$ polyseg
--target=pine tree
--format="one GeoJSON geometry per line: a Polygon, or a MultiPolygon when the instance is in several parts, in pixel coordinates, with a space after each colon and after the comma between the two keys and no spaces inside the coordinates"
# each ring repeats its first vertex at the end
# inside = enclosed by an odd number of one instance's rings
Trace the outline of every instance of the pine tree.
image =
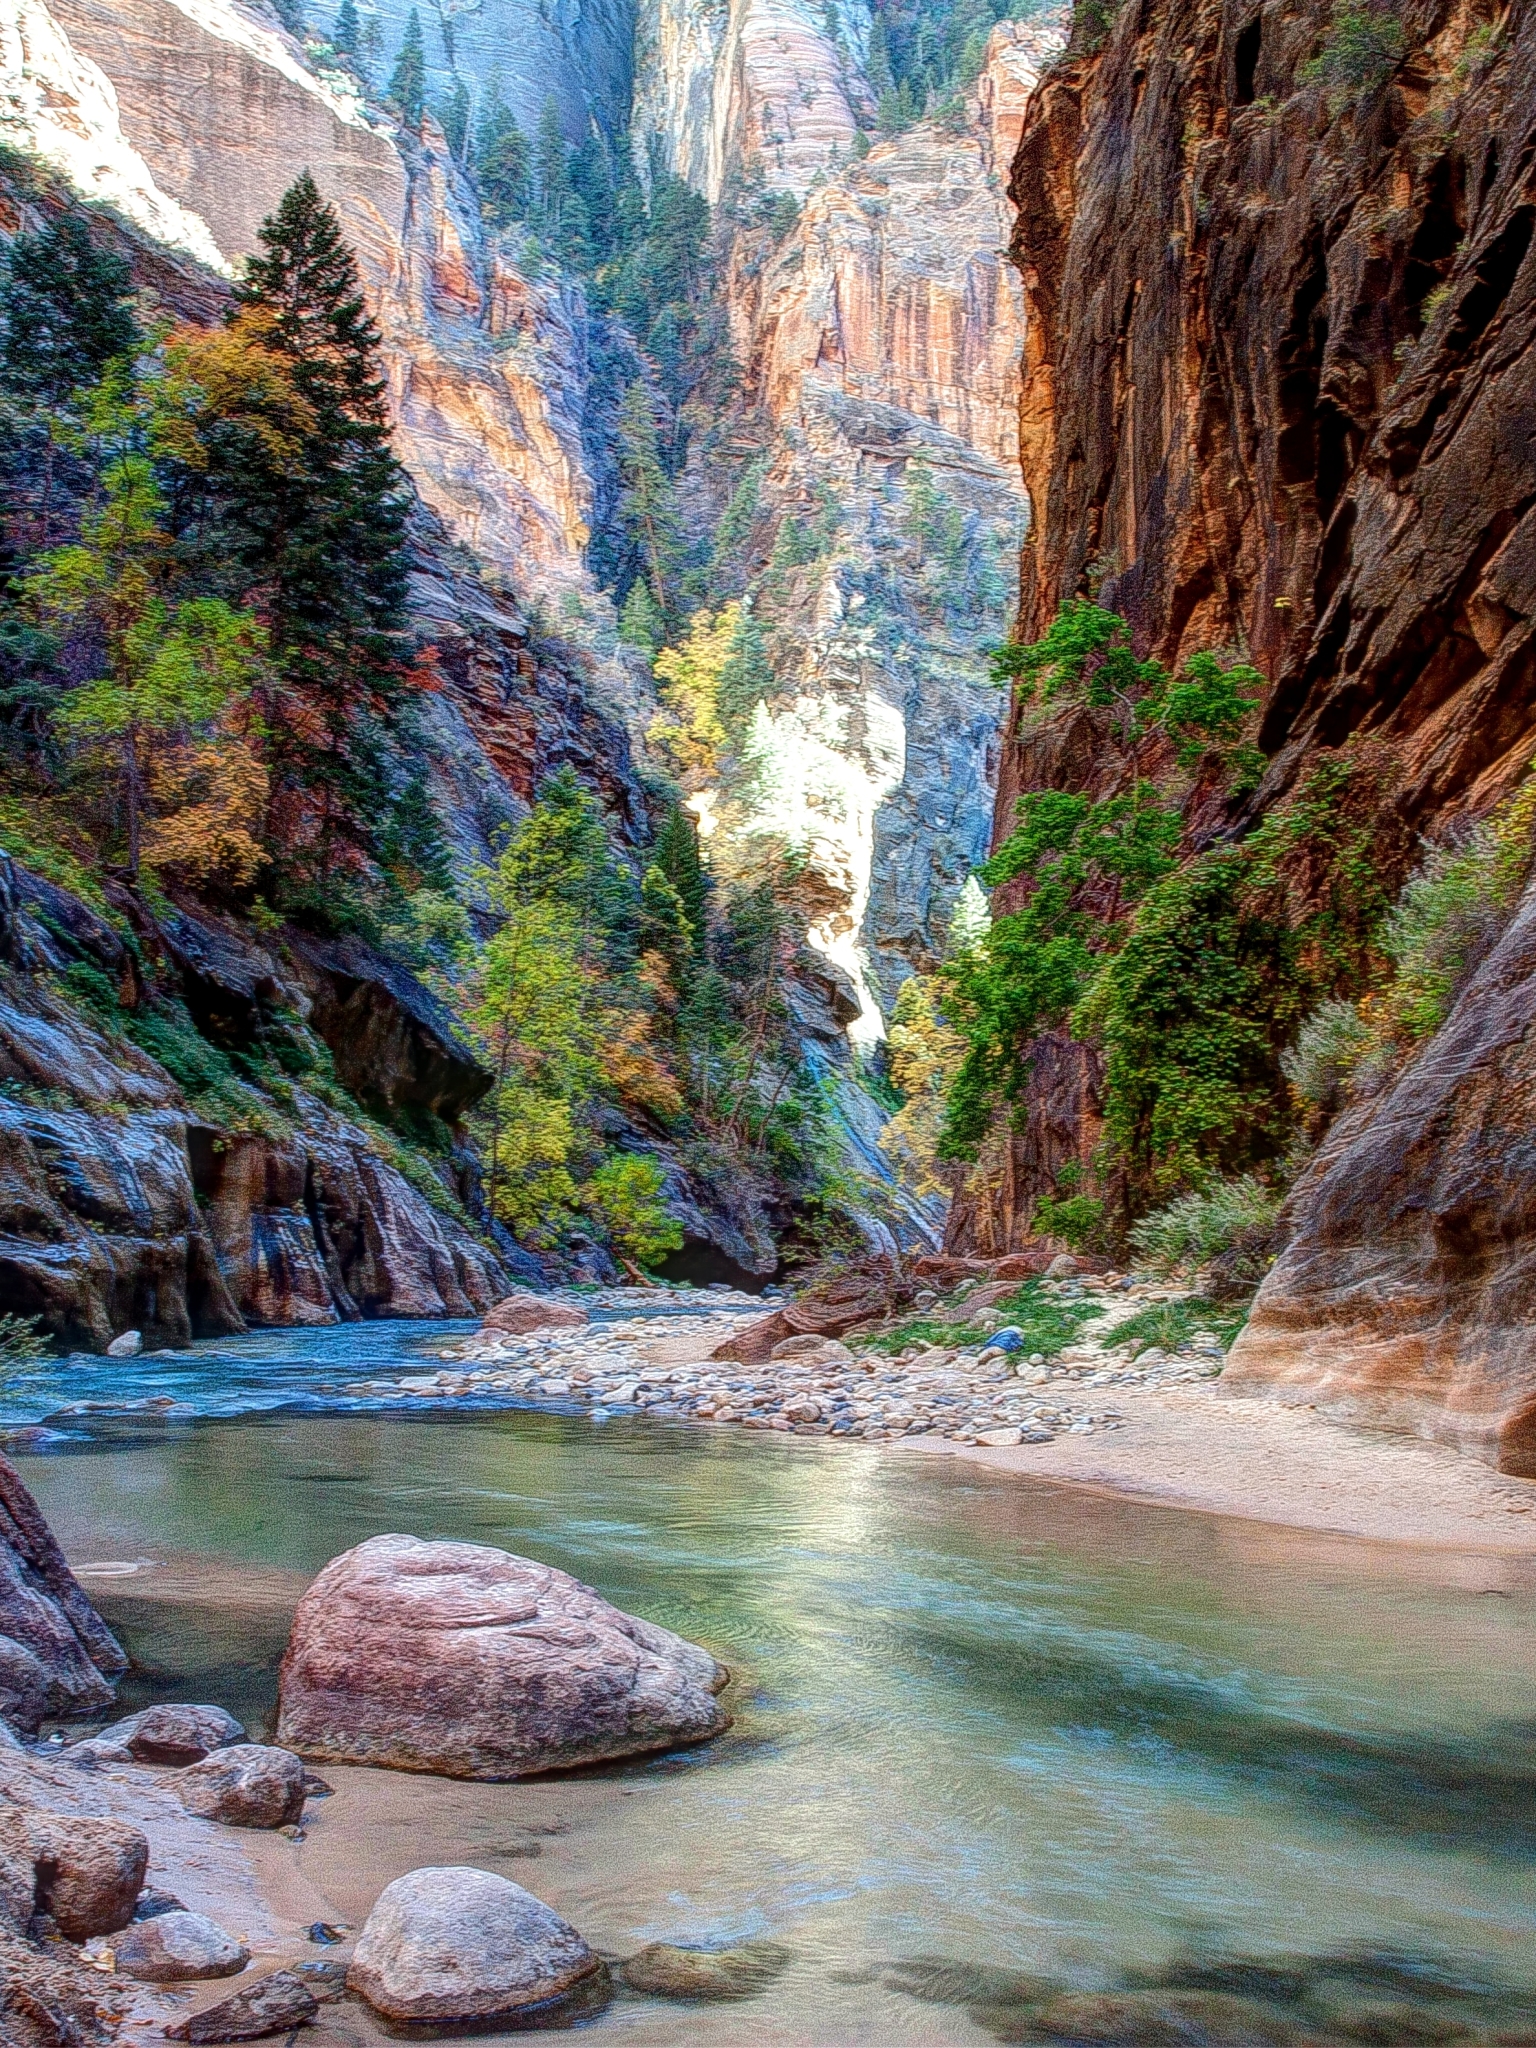
{"type": "Polygon", "coordinates": [[[297,39],[303,40],[306,30],[306,24],[300,0],[272,0],[282,26],[297,39]]]}
{"type": "Polygon", "coordinates": [[[665,642],[665,620],[643,575],[635,577],[626,596],[619,616],[618,637],[623,644],[636,647],[653,659],[665,642]]]}
{"type": "Polygon", "coordinates": [[[772,694],[775,679],[762,630],[743,604],[730,652],[720,677],[718,712],[722,727],[733,744],[739,746],[758,703],[772,694]]]}
{"type": "Polygon", "coordinates": [[[387,90],[387,99],[405,128],[419,131],[425,110],[426,68],[423,36],[418,10],[413,6],[408,17],[400,48],[387,90]]]}
{"type": "Polygon", "coordinates": [[[620,469],[623,486],[622,517],[659,611],[665,616],[669,598],[669,587],[677,567],[681,548],[674,489],[662,463],[653,401],[643,382],[637,378],[628,388],[621,407],[619,429],[620,469]]]}
{"type": "Polygon", "coordinates": [[[281,681],[264,710],[280,782],[305,813],[320,812],[316,858],[321,874],[329,867],[338,830],[365,838],[382,811],[378,731],[404,692],[405,496],[403,474],[390,451],[384,381],[378,367],[379,335],[364,306],[354,261],[335,217],[306,171],[259,231],[264,253],[251,259],[236,295],[238,307],[259,321],[268,347],[291,366],[292,383],[313,419],[295,456],[278,460],[259,443],[245,443],[223,478],[240,522],[242,564],[251,587],[262,595],[281,681]]]}
{"type": "Polygon", "coordinates": [[[75,397],[96,383],[109,361],[132,351],[139,334],[128,299],[131,281],[128,265],[109,250],[98,247],[79,215],[71,212],[41,231],[18,233],[11,244],[0,285],[0,394],[12,402],[28,430],[10,488],[36,496],[36,545],[47,546],[61,427],[68,440],[68,417],[75,397]]]}
{"type": "Polygon", "coordinates": [[[707,919],[708,880],[701,857],[697,829],[691,816],[680,804],[674,804],[669,810],[654,843],[653,863],[674,890],[691,930],[693,952],[703,953],[707,919]]]}
{"type": "Polygon", "coordinates": [[[355,0],[342,0],[337,12],[332,35],[332,45],[339,55],[351,60],[356,60],[360,53],[361,41],[361,29],[355,0]]]}
{"type": "Polygon", "coordinates": [[[460,163],[464,162],[468,143],[470,120],[470,98],[468,88],[462,78],[456,78],[449,98],[439,107],[438,118],[452,156],[460,163]]]}
{"type": "Polygon", "coordinates": [[[505,227],[526,217],[529,194],[529,154],[527,141],[504,97],[499,70],[491,72],[475,139],[475,175],[485,219],[494,227],[505,227]]]}

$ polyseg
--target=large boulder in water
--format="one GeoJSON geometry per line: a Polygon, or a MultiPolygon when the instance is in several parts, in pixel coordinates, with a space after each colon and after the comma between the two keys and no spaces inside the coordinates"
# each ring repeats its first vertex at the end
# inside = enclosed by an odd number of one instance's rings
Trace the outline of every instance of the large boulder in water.
{"type": "Polygon", "coordinates": [[[491,1547],[387,1535],[370,1539],[328,1564],[299,1604],[281,1671],[278,1741],[308,1757],[494,1781],[700,1742],[729,1725],[714,1696],[729,1676],[709,1653],[662,1628],[629,1616],[560,1570],[491,1547]]]}
{"type": "Polygon", "coordinates": [[[368,1917],[347,1972],[347,1984],[387,2020],[408,2025],[524,2023],[581,1993],[606,1989],[606,1971],[580,1934],[549,1907],[510,1880],[470,1867],[418,1868],[387,1886],[368,1917]]]}
{"type": "Polygon", "coordinates": [[[103,1711],[113,1700],[110,1681],[126,1669],[127,1658],[73,1576],[39,1508],[13,1465],[0,1455],[0,1718],[25,1734],[35,1732],[44,1716],[82,1716],[103,1711]]]}

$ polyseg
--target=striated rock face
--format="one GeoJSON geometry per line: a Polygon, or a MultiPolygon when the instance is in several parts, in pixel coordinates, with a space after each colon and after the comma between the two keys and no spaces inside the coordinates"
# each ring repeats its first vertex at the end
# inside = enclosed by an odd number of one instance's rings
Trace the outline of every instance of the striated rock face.
{"type": "Polygon", "coordinates": [[[641,0],[636,27],[635,125],[642,138],[654,138],[667,165],[715,203],[743,175],[760,176],[767,188],[804,195],[817,173],[849,155],[859,126],[855,111],[871,104],[861,67],[867,50],[870,16],[867,0],[855,0],[838,11],[836,28],[814,0],[641,0]]]}
{"type": "MultiPolygon", "coordinates": [[[[1117,17],[1102,50],[1053,70],[1033,103],[1014,168],[1015,246],[1030,311],[1021,425],[1024,474],[1038,518],[1025,560],[1025,632],[1037,630],[1098,563],[1102,602],[1129,615],[1145,648],[1169,660],[1197,646],[1242,645],[1271,678],[1261,742],[1275,758],[1261,801],[1288,785],[1311,753],[1363,731],[1391,742],[1404,767],[1401,801],[1416,821],[1487,804],[1529,758],[1536,679],[1536,512],[1531,508],[1529,444],[1536,416],[1536,274],[1530,153],[1536,126],[1536,13],[1518,4],[1491,35],[1477,9],[1419,0],[1400,11],[1405,57],[1371,90],[1333,91],[1301,74],[1330,31],[1330,8],[1163,0],[1117,17]]],[[[1020,763],[1006,763],[999,819],[1020,785],[1020,763]]]]}
{"type": "MultiPolygon", "coordinates": [[[[1089,592],[1132,621],[1139,650],[1172,663],[1201,646],[1243,652],[1268,676],[1259,740],[1272,761],[1249,817],[1278,798],[1327,752],[1364,739],[1392,761],[1399,823],[1433,831],[1485,809],[1515,781],[1536,743],[1536,529],[1529,453],[1536,430],[1536,262],[1528,255],[1536,203],[1530,163],[1536,108],[1536,13],[1517,5],[1495,31],[1491,14],[1429,0],[1398,13],[1405,55],[1369,88],[1310,83],[1303,67],[1329,42],[1334,10],[1318,0],[1297,8],[1159,0],[1117,14],[1099,50],[1070,56],[1045,76],[1028,109],[1011,182],[1027,315],[1021,417],[1022,472],[1037,518],[1024,553],[1022,636],[1034,637],[1065,598],[1089,592]]],[[[949,1243],[994,1252],[1021,1243],[1036,1202],[1069,1160],[1087,1161],[1097,1135],[1097,1054],[1061,1036],[1040,1046],[1022,1133],[999,1133],[984,1184],[951,1212],[949,1243]]],[[[1013,719],[1002,752],[994,837],[1007,834],[1021,790],[1099,787],[1087,722],[1013,719]]]]}
{"type": "Polygon", "coordinates": [[[301,1600],[281,1670],[278,1739],[307,1757],[494,1781],[707,1740],[728,1725],[714,1698],[728,1676],[707,1652],[650,1623],[625,1615],[567,1574],[487,1546],[387,1535],[370,1539],[329,1564],[301,1600]]]}
{"type": "Polygon", "coordinates": [[[1530,1125],[1536,1097],[1536,891],[1530,891],[1499,946],[1467,987],[1443,1028],[1384,1093],[1341,1116],[1289,1200],[1290,1242],[1260,1288],[1249,1323],[1230,1353],[1222,1388],[1323,1404],[1334,1414],[1439,1438],[1524,1477],[1536,1477],[1536,1375],[1531,1368],[1530,1327],[1536,1312],[1536,1198],[1530,1125]]]}
{"type": "MultiPolygon", "coordinates": [[[[281,1116],[251,1090],[248,1111],[262,1127],[234,1130],[190,1101],[169,1072],[120,1033],[65,1005],[49,978],[76,968],[127,974],[128,956],[114,930],[85,905],[0,858],[0,1024],[0,1210],[0,1301],[9,1312],[38,1317],[64,1343],[101,1352],[119,1330],[138,1328],[152,1348],[261,1323],[326,1322],[361,1315],[473,1316],[508,1292],[502,1262],[451,1213],[448,1184],[435,1206],[380,1148],[386,1142],[296,1086],[281,1116]]],[[[252,1045],[277,1032],[302,1053],[304,1014],[343,1072],[360,1049],[369,1063],[353,1072],[383,1110],[416,1109],[449,1120],[483,1089],[483,1076],[432,1000],[406,973],[353,942],[333,948],[295,934],[284,958],[207,910],[186,908],[139,933],[146,958],[161,953],[161,1004],[173,991],[185,1006],[190,1046],[252,1045]]]]}
{"type": "Polygon", "coordinates": [[[0,1724],[32,1734],[44,1717],[98,1714],[112,1703],[111,1682],[127,1668],[127,1658],[73,1576],[38,1507],[14,1466],[0,1455],[0,1724]]]}
{"type": "Polygon", "coordinates": [[[734,248],[728,292],[734,335],[765,442],[759,518],[768,543],[791,518],[810,526],[820,506],[836,505],[836,526],[820,559],[796,574],[766,611],[778,689],[759,711],[749,746],[760,771],[749,801],[753,826],[805,845],[822,904],[809,936],[860,1005],[847,1027],[854,1042],[877,1040],[902,978],[935,962],[960,888],[985,851],[995,769],[996,700],[980,651],[1006,632],[1013,563],[1028,515],[1014,460],[1016,371],[1023,337],[1021,295],[1000,254],[1009,222],[995,165],[1039,65],[1059,41],[1050,30],[997,29],[963,124],[922,123],[831,174],[808,195],[796,225],[775,249],[747,233],[734,248]]]}

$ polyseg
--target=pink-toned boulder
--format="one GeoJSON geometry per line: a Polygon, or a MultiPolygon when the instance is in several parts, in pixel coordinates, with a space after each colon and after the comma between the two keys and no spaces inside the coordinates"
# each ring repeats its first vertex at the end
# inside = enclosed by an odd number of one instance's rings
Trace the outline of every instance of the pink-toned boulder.
{"type": "Polygon", "coordinates": [[[576,1305],[526,1290],[519,1289],[495,1304],[486,1314],[482,1327],[485,1331],[517,1336],[540,1328],[575,1328],[587,1325],[589,1319],[585,1310],[576,1305]]]}
{"type": "Polygon", "coordinates": [[[143,1831],[127,1822],[108,1817],[62,1814],[15,1806],[0,1811],[0,1853],[12,1872],[30,1870],[35,1909],[51,1915],[66,1940],[81,1941],[127,1926],[145,1879],[149,1850],[143,1831]]]}
{"type": "Polygon", "coordinates": [[[707,1652],[664,1629],[625,1614],[560,1570],[486,1546],[386,1535],[370,1539],[329,1564],[300,1601],[281,1671],[278,1741],[309,1758],[497,1781],[707,1740],[729,1724],[715,1697],[729,1675],[707,1652]]]}
{"type": "Polygon", "coordinates": [[[306,1796],[306,1774],[300,1759],[287,1748],[242,1742],[223,1748],[178,1773],[175,1784],[189,1813],[230,1826],[264,1829],[293,1825],[300,1821],[306,1796]]]}

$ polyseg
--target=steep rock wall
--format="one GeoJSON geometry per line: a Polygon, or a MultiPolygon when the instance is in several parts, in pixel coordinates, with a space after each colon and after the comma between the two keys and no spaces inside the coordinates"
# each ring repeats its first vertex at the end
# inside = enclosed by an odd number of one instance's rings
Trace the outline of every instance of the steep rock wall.
{"type": "Polygon", "coordinates": [[[819,560],[795,572],[762,616],[771,625],[776,691],[758,712],[750,748],[763,767],[751,800],[755,826],[805,845],[826,899],[811,942],[853,982],[862,1013],[849,1027],[856,1041],[878,1039],[902,979],[940,954],[956,896],[985,849],[995,772],[996,699],[980,650],[1006,632],[1011,564],[1029,515],[1014,461],[1016,369],[1023,338],[1021,295],[1000,254],[1009,223],[998,170],[1039,67],[1060,43],[1051,29],[997,28],[963,123],[926,121],[827,175],[808,195],[795,227],[775,246],[744,232],[732,248],[726,296],[764,466],[757,523],[765,550],[789,519],[808,524],[834,505],[836,530],[819,560]],[[914,527],[914,491],[930,487],[953,532],[947,566],[914,527]]]}
{"type": "MultiPolygon", "coordinates": [[[[1536,11],[1430,2],[1400,11],[1401,54],[1361,87],[1307,69],[1329,51],[1333,9],[1219,0],[1157,0],[1117,14],[1099,50],[1071,55],[1046,75],[1028,110],[1011,182],[1027,311],[1020,451],[1037,522],[1024,552],[1022,637],[1040,633],[1063,598],[1089,592],[1131,619],[1139,649],[1172,663],[1201,646],[1240,651],[1268,676],[1259,739],[1271,762],[1248,818],[1286,792],[1313,761],[1359,737],[1392,756],[1401,821],[1422,831],[1484,809],[1516,780],[1536,746],[1536,350],[1536,262],[1530,258],[1536,143],[1536,11]]],[[[1039,1048],[1022,1133],[999,1134],[979,1183],[951,1212],[951,1242],[992,1251],[1016,1247],[1065,1162],[1090,1156],[1098,1129],[1096,1055],[1062,1036],[1039,1048]]],[[[1096,786],[1091,736],[1081,720],[1014,712],[1005,735],[994,836],[1006,835],[1023,789],[1096,786]]]]}

